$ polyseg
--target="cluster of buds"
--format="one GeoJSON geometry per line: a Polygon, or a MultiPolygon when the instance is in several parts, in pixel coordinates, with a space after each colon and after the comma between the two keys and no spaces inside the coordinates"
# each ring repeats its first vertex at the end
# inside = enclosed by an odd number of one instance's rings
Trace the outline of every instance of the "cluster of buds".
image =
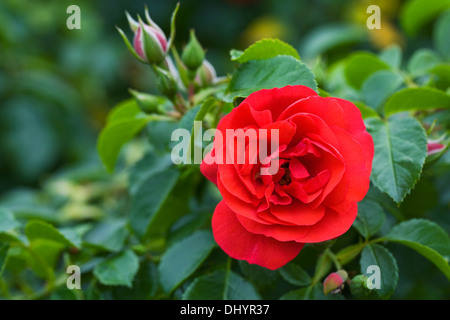
{"type": "Polygon", "coordinates": [[[323,288],[325,296],[326,295],[330,294],[334,295],[342,293],[342,292],[346,284],[349,287],[350,291],[355,297],[363,299],[369,297],[373,289],[370,285],[370,279],[366,276],[362,274],[356,275],[350,279],[347,272],[342,269],[328,275],[325,279],[323,283],[323,288]]]}
{"type": "Polygon", "coordinates": [[[178,67],[181,71],[180,73],[184,75],[183,82],[186,87],[189,87],[193,85],[197,87],[205,87],[213,85],[218,82],[218,78],[215,69],[209,61],[205,59],[205,51],[197,39],[194,30],[190,30],[190,37],[188,42],[184,48],[182,54],[181,59],[177,59],[178,67]]]}
{"type": "MultiPolygon", "coordinates": [[[[180,92],[187,92],[190,99],[197,89],[211,86],[216,84],[218,80],[216,72],[213,66],[205,58],[205,51],[197,39],[193,30],[191,30],[189,40],[184,48],[180,57],[173,45],[175,34],[175,18],[179,6],[178,4],[172,15],[170,35],[168,40],[163,30],[151,19],[147,7],[145,10],[145,23],[138,15],[137,20],[132,18],[128,12],[125,13],[131,30],[134,34],[132,44],[128,39],[123,31],[119,28],[117,28],[128,48],[137,60],[143,63],[151,66],[157,77],[157,87],[159,91],[182,109],[187,107],[180,106],[181,95],[180,92]],[[174,63],[169,55],[169,51],[173,53],[174,63]]],[[[160,110],[154,106],[148,107],[157,103],[155,99],[149,99],[147,95],[142,104],[146,106],[144,110],[160,110]]],[[[138,99],[136,92],[132,95],[138,99]]],[[[138,98],[143,98],[140,94],[138,98]]]]}

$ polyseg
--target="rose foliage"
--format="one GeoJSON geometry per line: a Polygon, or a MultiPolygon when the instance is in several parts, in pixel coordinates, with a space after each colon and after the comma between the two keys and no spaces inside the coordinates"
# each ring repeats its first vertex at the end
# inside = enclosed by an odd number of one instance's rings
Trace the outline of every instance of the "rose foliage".
{"type": "MultiPolygon", "coordinates": [[[[98,137],[97,149],[104,171],[88,176],[67,172],[65,181],[57,177],[47,182],[46,189],[59,204],[61,215],[51,216],[44,210],[35,213],[44,197],[15,203],[14,197],[0,202],[0,275],[17,275],[18,271],[40,280],[34,298],[137,299],[375,299],[406,298],[422,282],[439,298],[448,297],[448,284],[450,280],[449,191],[450,156],[448,152],[450,120],[450,61],[447,32],[450,16],[443,8],[433,22],[425,13],[422,20],[433,29],[433,48],[418,49],[407,57],[400,46],[390,46],[381,50],[353,51],[327,60],[329,51],[347,41],[323,32],[296,48],[278,39],[262,39],[242,50],[230,50],[231,69],[223,76],[218,75],[201,38],[193,30],[184,46],[175,45],[177,6],[165,32],[151,19],[148,11],[136,19],[127,14],[129,25],[120,26],[119,32],[136,63],[142,63],[155,80],[151,92],[130,91],[130,96],[111,110],[98,137]],[[66,289],[66,267],[70,265],[80,266],[82,290],[66,289]],[[76,197],[68,199],[68,190],[76,190],[76,197]]],[[[24,297],[27,287],[7,293],[4,289],[12,280],[1,280],[0,296],[24,297]]],[[[426,11],[408,8],[402,16],[405,32],[411,32],[410,15],[426,11]]]]}

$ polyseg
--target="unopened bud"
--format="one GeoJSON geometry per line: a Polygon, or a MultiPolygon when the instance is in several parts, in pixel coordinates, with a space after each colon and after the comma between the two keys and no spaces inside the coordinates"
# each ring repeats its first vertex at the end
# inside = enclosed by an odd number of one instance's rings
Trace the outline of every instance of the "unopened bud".
{"type": "Polygon", "coordinates": [[[147,25],[140,21],[139,26],[135,33],[133,44],[134,48],[139,56],[146,62],[153,64],[159,63],[163,61],[167,53],[167,41],[165,35],[157,29],[151,26],[147,25]]]}
{"type": "Polygon", "coordinates": [[[202,47],[198,41],[193,30],[191,30],[190,35],[190,39],[188,43],[184,49],[182,55],[182,60],[188,69],[192,71],[196,71],[202,64],[205,57],[205,53],[202,47]]]}
{"type": "Polygon", "coordinates": [[[206,60],[204,60],[201,66],[198,70],[198,72],[196,77],[196,81],[199,86],[204,87],[210,86],[216,83],[217,79],[217,76],[216,71],[210,62],[206,60]]]}
{"type": "Polygon", "coordinates": [[[427,144],[427,155],[430,155],[438,153],[442,151],[446,148],[446,145],[442,144],[441,144],[439,140],[429,140],[427,144]]]}
{"type": "Polygon", "coordinates": [[[142,112],[149,114],[156,113],[163,114],[165,110],[164,109],[161,102],[161,98],[158,97],[153,95],[140,92],[130,89],[129,91],[133,96],[142,112]]]}
{"type": "Polygon", "coordinates": [[[359,298],[367,296],[370,292],[371,291],[368,287],[367,285],[368,277],[364,275],[361,274],[354,277],[352,279],[349,286],[351,292],[354,296],[359,298]]]}
{"type": "Polygon", "coordinates": [[[346,272],[343,270],[339,270],[338,272],[330,273],[332,274],[328,275],[323,284],[324,288],[324,294],[327,295],[330,293],[335,294],[342,292],[342,291],[344,287],[344,283],[348,277],[346,272]]]}
{"type": "Polygon", "coordinates": [[[171,31],[171,37],[168,41],[163,31],[151,18],[147,8],[145,10],[146,23],[144,23],[138,15],[138,21],[134,20],[129,14],[128,12],[125,13],[131,30],[134,34],[133,43],[130,42],[124,32],[119,28],[117,28],[128,48],[138,60],[144,63],[153,65],[161,63],[165,59],[173,41],[175,30],[175,16],[178,9],[178,4],[172,16],[171,31]]]}

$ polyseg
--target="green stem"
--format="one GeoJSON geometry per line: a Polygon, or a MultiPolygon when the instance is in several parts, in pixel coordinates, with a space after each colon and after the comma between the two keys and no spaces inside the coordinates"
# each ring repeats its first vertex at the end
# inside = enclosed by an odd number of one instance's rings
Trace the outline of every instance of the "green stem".
{"type": "Polygon", "coordinates": [[[341,265],[336,256],[328,247],[325,251],[325,255],[326,253],[330,258],[334,265],[337,271],[338,270],[342,268],[341,265]]]}

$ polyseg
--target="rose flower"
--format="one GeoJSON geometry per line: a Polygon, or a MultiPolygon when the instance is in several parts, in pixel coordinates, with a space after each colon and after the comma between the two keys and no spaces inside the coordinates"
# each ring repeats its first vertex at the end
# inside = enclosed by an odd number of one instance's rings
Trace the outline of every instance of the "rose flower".
{"type": "Polygon", "coordinates": [[[368,191],[374,148],[372,139],[366,129],[359,110],[353,103],[342,99],[318,96],[316,92],[306,86],[288,86],[283,88],[257,91],[250,95],[238,106],[220,120],[217,129],[224,139],[215,138],[212,149],[202,161],[201,170],[204,176],[217,185],[223,199],[216,207],[212,220],[214,238],[223,251],[233,258],[247,261],[273,270],[281,267],[296,257],[305,244],[326,241],[340,236],[350,228],[357,215],[357,202],[362,200],[368,191]],[[277,145],[275,149],[269,147],[267,156],[256,161],[250,145],[258,142],[258,151],[274,137],[276,131],[277,145]],[[238,149],[239,143],[233,140],[237,137],[229,133],[237,130],[245,132],[267,130],[268,134],[249,135],[240,142],[245,148],[238,149]],[[270,174],[262,174],[262,169],[269,166],[267,159],[276,164],[276,169],[270,174]],[[217,154],[226,155],[231,152],[233,156],[220,161],[217,154]],[[233,161],[235,156],[245,161],[233,161]],[[240,154],[242,149],[247,151],[245,155],[240,154]]]}

